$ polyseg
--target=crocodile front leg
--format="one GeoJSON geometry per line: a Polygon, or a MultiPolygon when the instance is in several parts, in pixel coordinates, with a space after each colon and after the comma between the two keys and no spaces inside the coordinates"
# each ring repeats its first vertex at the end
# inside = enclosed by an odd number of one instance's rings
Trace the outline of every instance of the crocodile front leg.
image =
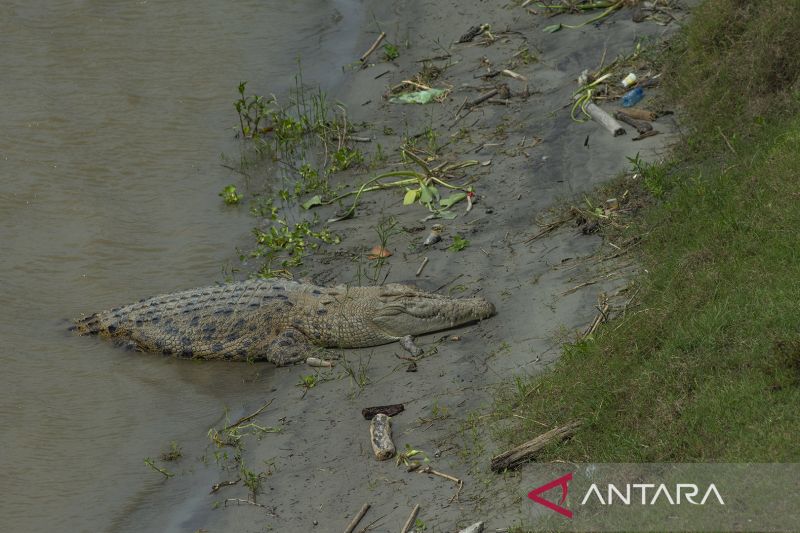
{"type": "Polygon", "coordinates": [[[264,359],[278,366],[284,366],[301,362],[311,356],[321,356],[320,352],[324,352],[322,358],[331,358],[327,351],[320,348],[310,343],[307,337],[302,333],[297,330],[291,328],[284,331],[267,345],[264,355],[258,359],[264,359]]]}

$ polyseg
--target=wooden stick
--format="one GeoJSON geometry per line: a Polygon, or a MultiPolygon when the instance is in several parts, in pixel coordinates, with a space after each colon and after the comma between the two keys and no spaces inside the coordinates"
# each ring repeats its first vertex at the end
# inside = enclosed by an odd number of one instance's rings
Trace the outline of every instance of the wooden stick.
{"type": "Polygon", "coordinates": [[[418,473],[425,473],[441,477],[448,480],[452,481],[458,484],[463,482],[459,478],[437,471],[428,466],[418,469],[418,473]]]}
{"type": "Polygon", "coordinates": [[[417,271],[416,272],[415,276],[418,277],[420,276],[423,270],[427,264],[429,260],[428,256],[424,257],[422,262],[417,271]]]}
{"type": "Polygon", "coordinates": [[[417,516],[420,509],[420,505],[416,504],[404,525],[402,529],[401,528],[401,533],[408,533],[414,525],[417,516]]]}
{"type": "Polygon", "coordinates": [[[365,503],[362,507],[358,513],[349,524],[343,533],[352,533],[360,521],[368,511],[370,507],[370,503],[365,503]]]}
{"type": "Polygon", "coordinates": [[[499,89],[494,89],[490,91],[467,103],[465,107],[469,109],[478,105],[486,101],[495,96],[499,93],[499,89]]]}
{"type": "Polygon", "coordinates": [[[608,319],[609,304],[605,301],[602,306],[603,307],[598,307],[599,313],[583,334],[581,338],[586,337],[593,334],[604,321],[605,323],[608,319]]]}
{"type": "Polygon", "coordinates": [[[381,32],[377,39],[367,51],[360,57],[360,61],[363,63],[378,47],[383,40],[387,37],[385,32],[381,32]]]}
{"type": "Polygon", "coordinates": [[[586,112],[592,117],[592,119],[599,123],[612,133],[615,137],[617,136],[626,134],[626,131],[621,124],[605,111],[601,109],[592,102],[590,102],[585,107],[586,112]]]}
{"type": "Polygon", "coordinates": [[[531,459],[541,450],[549,444],[568,438],[575,433],[582,424],[582,420],[576,420],[562,427],[556,428],[541,435],[512,449],[498,455],[491,459],[491,469],[495,472],[500,472],[504,470],[513,468],[526,461],[531,459]]]}

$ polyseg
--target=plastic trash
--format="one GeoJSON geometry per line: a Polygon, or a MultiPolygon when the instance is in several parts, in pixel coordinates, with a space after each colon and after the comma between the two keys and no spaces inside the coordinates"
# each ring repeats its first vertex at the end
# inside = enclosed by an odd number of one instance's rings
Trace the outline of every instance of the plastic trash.
{"type": "Polygon", "coordinates": [[[635,73],[629,73],[622,81],[621,83],[623,87],[628,88],[635,84],[637,80],[637,77],[635,73]]]}
{"type": "Polygon", "coordinates": [[[624,94],[621,100],[623,107],[631,107],[637,104],[644,96],[644,90],[640,87],[638,87],[624,94]]]}
{"type": "Polygon", "coordinates": [[[400,103],[409,104],[413,103],[418,104],[426,104],[435,100],[445,94],[445,89],[430,88],[430,89],[407,93],[391,98],[390,101],[394,103],[400,103]]]}

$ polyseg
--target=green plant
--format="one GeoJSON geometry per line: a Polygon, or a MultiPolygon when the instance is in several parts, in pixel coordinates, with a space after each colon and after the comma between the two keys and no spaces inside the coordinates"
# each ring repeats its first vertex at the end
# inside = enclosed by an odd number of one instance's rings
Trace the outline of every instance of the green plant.
{"type": "Polygon", "coordinates": [[[404,146],[402,154],[422,167],[423,173],[410,170],[402,170],[383,173],[366,181],[358,189],[344,193],[324,201],[320,200],[318,204],[329,204],[340,201],[350,196],[355,196],[350,208],[341,215],[328,221],[333,222],[346,219],[354,215],[360,197],[367,192],[391,188],[405,187],[406,191],[403,202],[404,206],[419,201],[432,211],[430,218],[442,218],[451,219],[457,216],[447,208],[458,202],[465,200],[468,194],[472,192],[472,188],[452,185],[440,177],[447,172],[478,164],[477,161],[472,160],[450,165],[442,165],[434,171],[429,167],[425,161],[404,146]],[[451,190],[458,191],[445,198],[440,198],[436,184],[451,190]],[[384,182],[380,180],[393,177],[406,177],[408,178],[390,182],[384,182]]]}
{"type": "Polygon", "coordinates": [[[398,466],[402,465],[406,467],[412,467],[410,468],[418,467],[423,463],[427,463],[430,461],[427,455],[424,451],[412,448],[410,444],[407,443],[403,452],[398,453],[396,459],[396,463],[398,466]]]}
{"type": "Polygon", "coordinates": [[[396,45],[389,43],[383,44],[384,56],[385,60],[392,61],[398,58],[400,54],[398,49],[396,45]]]}
{"type": "Polygon", "coordinates": [[[354,165],[362,163],[364,159],[363,155],[359,150],[351,149],[347,146],[343,146],[337,150],[332,155],[332,164],[329,170],[332,173],[346,170],[354,165]]]}
{"type": "Polygon", "coordinates": [[[227,205],[235,205],[239,203],[244,196],[237,192],[237,189],[235,185],[228,185],[223,188],[219,195],[227,205]]]}
{"type": "Polygon", "coordinates": [[[448,250],[458,252],[463,250],[470,245],[469,240],[465,239],[459,235],[454,235],[452,244],[448,248],[448,250]]]}
{"type": "Polygon", "coordinates": [[[166,461],[168,462],[172,461],[176,461],[182,457],[182,450],[178,443],[173,440],[170,444],[170,449],[167,451],[162,453],[160,457],[162,461],[166,461]]]}
{"type": "Polygon", "coordinates": [[[270,104],[274,102],[274,98],[266,102],[262,96],[254,95],[247,96],[245,93],[247,82],[243,81],[238,86],[239,98],[233,103],[238,115],[240,126],[240,134],[246,138],[256,138],[267,131],[259,126],[269,118],[271,110],[270,104]]]}
{"type": "Polygon", "coordinates": [[[285,268],[302,264],[302,258],[308,250],[314,250],[319,247],[319,243],[336,244],[340,243],[340,238],[332,233],[326,228],[316,231],[312,229],[313,221],[306,220],[291,225],[282,219],[278,219],[266,232],[257,228],[253,230],[256,238],[257,246],[249,255],[254,258],[266,258],[269,264],[277,260],[285,268]]]}
{"type": "Polygon", "coordinates": [[[341,362],[341,366],[345,371],[346,375],[350,377],[352,383],[355,387],[350,394],[351,398],[357,397],[370,382],[370,380],[367,374],[371,361],[371,353],[365,362],[359,357],[358,365],[355,369],[346,358],[342,358],[341,362]]]}
{"type": "Polygon", "coordinates": [[[257,497],[262,491],[263,483],[263,479],[268,476],[268,472],[256,472],[246,467],[246,466],[240,456],[238,460],[240,476],[244,485],[249,489],[249,496],[252,501],[257,501],[257,497]]]}
{"type": "Polygon", "coordinates": [[[299,382],[297,386],[304,388],[303,394],[303,398],[310,389],[315,387],[318,383],[318,376],[314,374],[307,375],[301,376],[299,382]]]}
{"type": "MultiPolygon", "coordinates": [[[[377,235],[380,249],[385,250],[389,250],[389,241],[391,237],[402,232],[397,226],[398,224],[394,217],[383,217],[373,229],[377,235]]],[[[386,262],[387,258],[380,254],[372,261],[373,271],[370,278],[373,283],[378,283],[381,272],[386,262]]]]}

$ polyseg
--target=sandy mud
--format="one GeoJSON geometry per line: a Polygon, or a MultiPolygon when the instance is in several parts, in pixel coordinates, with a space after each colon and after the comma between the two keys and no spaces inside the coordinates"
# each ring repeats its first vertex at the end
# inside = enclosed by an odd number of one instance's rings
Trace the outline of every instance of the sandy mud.
{"type": "MultiPolygon", "coordinates": [[[[385,147],[397,146],[401,135],[425,137],[427,129],[436,131],[442,161],[478,160],[483,164],[467,169],[478,196],[468,215],[461,203],[455,220],[421,222],[428,212],[421,206],[402,207],[402,192],[384,191],[365,195],[355,218],[331,226],[345,238],[342,244],[306,261],[315,283],[368,283],[351,254],[365,254],[378,240],[374,229],[382,217],[393,216],[406,231],[391,237],[388,247],[395,252],[379,275],[388,282],[413,281],[423,288],[463,296],[480,295],[495,303],[499,314],[479,324],[418,339],[426,353],[409,373],[407,355],[398,345],[344,351],[342,360],[333,370],[254,365],[246,402],[228,413],[231,421],[273,401],[257,418],[259,426],[280,429],[247,439],[241,460],[255,471],[266,471],[256,506],[224,500],[250,497],[242,482],[209,494],[213,484],[240,477],[213,453],[236,453],[231,448],[214,449],[204,432],[198,432],[196,444],[184,444],[186,457],[175,468],[178,476],[150,486],[117,527],[124,531],[342,531],[365,502],[372,506],[355,531],[399,531],[415,504],[422,506],[418,517],[430,531],[452,531],[483,519],[491,531],[520,523],[526,516],[524,474],[500,476],[489,472],[489,458],[500,451],[485,423],[495,385],[547,370],[558,357],[560,344],[593,321],[599,294],[612,294],[625,285],[631,264],[601,260],[613,249],[568,223],[538,239],[527,241],[542,229],[536,223],[552,206],[574,199],[631,167],[628,157],[658,158],[676,130],[669,116],[657,120],[660,135],[634,142],[634,130],[615,138],[595,122],[579,124],[570,119],[569,109],[578,74],[616,56],[631,54],[639,41],[650,47],[678,26],[634,21],[626,8],[598,24],[551,34],[541,30],[553,21],[516,6],[473,1],[395,2],[391,11],[375,13],[375,20],[400,46],[400,57],[391,63],[374,56],[370,67],[350,71],[339,95],[354,123],[370,123],[361,133],[385,147]],[[369,442],[369,423],[360,415],[363,407],[403,402],[406,410],[393,418],[393,436],[399,452],[409,447],[426,452],[431,467],[463,481],[463,488],[447,478],[407,470],[392,461],[376,462],[369,442]],[[453,88],[445,102],[413,106],[387,103],[386,90],[419,72],[423,59],[447,56],[430,62],[443,70],[435,86],[453,88]],[[485,102],[466,113],[462,104],[503,83],[512,91],[504,103],[485,102]],[[472,25],[490,24],[493,41],[454,44],[472,25]],[[502,76],[482,80],[485,73],[512,65],[528,82],[502,76]],[[427,248],[421,244],[435,222],[445,225],[442,241],[427,248]],[[457,234],[470,242],[459,252],[448,249],[457,234]],[[318,374],[315,386],[306,390],[297,384],[310,374],[318,374]],[[429,259],[420,277],[415,274],[425,256],[429,259]]],[[[363,29],[362,49],[366,50],[379,31],[376,24],[363,29]]],[[[323,219],[335,213],[333,208],[319,210],[323,219]]],[[[563,16],[561,22],[580,21],[580,16],[563,16]]],[[[617,105],[600,103],[612,111],[617,105]]]]}

